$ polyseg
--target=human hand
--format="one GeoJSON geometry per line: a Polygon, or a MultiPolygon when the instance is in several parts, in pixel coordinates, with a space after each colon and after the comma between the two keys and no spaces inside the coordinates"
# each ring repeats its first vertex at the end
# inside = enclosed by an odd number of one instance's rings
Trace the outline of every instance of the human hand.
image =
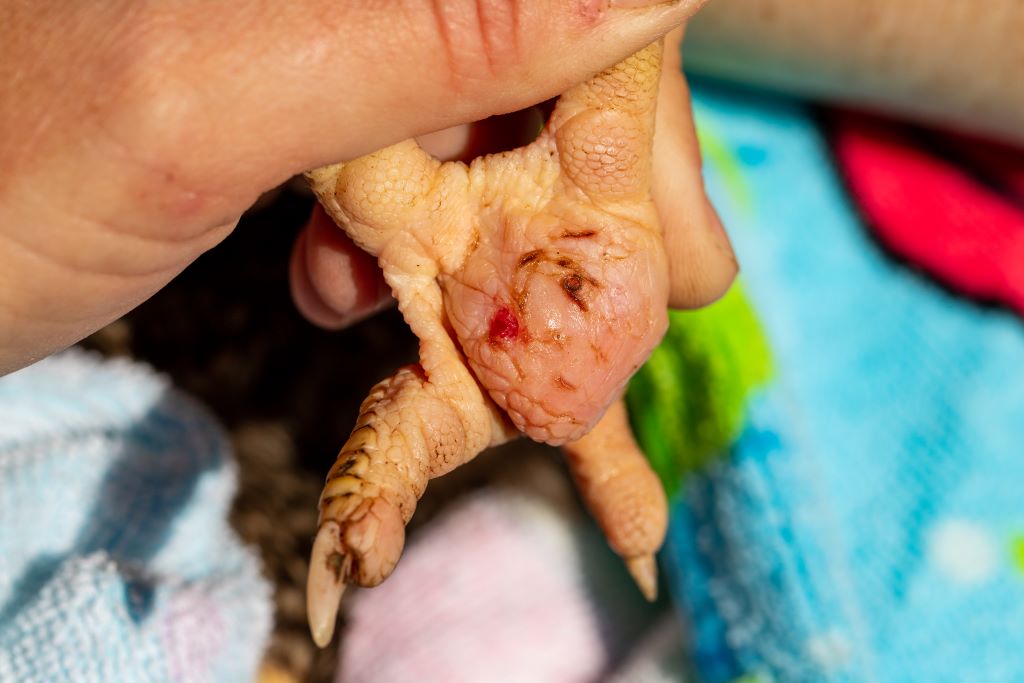
{"type": "MultiPolygon", "coordinates": [[[[544,101],[682,24],[700,5],[699,0],[638,9],[638,3],[549,2],[330,4],[314,0],[268,5],[240,0],[212,5],[185,0],[161,8],[118,0],[101,5],[46,7],[36,3],[6,0],[0,11],[7,35],[0,49],[0,341],[0,374],[21,367],[77,340],[139,304],[232,230],[240,214],[263,192],[302,170],[367,153],[396,141],[544,101]]],[[[660,106],[655,192],[671,256],[674,305],[695,305],[713,298],[730,283],[736,268],[727,243],[701,190],[697,152],[681,77],[662,87],[677,92],[660,106]]],[[[297,302],[319,322],[337,326],[382,299],[373,267],[362,269],[351,247],[315,215],[297,253],[297,302]]]]}

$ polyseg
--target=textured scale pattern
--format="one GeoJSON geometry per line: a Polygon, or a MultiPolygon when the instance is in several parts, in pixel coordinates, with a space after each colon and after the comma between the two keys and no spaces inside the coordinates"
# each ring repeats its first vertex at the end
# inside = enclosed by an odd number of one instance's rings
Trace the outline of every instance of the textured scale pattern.
{"type": "Polygon", "coordinates": [[[469,164],[437,161],[409,140],[365,157],[310,172],[311,185],[328,212],[357,244],[377,257],[407,323],[420,340],[420,365],[403,369],[377,386],[362,406],[359,423],[331,471],[321,499],[321,528],[314,546],[308,605],[317,642],[330,639],[335,606],[346,581],[375,586],[391,572],[403,546],[405,525],[430,478],[444,474],[486,448],[520,435],[569,448],[571,465],[589,506],[648,593],[653,589],[653,555],[665,534],[665,498],[616,407],[603,430],[599,422],[664,334],[667,326],[668,270],[656,211],[650,196],[651,155],[662,46],[654,44],[561,96],[540,136],[527,147],[475,159],[469,164]],[[596,434],[625,431],[625,437],[580,440],[597,426],[596,434]]]}

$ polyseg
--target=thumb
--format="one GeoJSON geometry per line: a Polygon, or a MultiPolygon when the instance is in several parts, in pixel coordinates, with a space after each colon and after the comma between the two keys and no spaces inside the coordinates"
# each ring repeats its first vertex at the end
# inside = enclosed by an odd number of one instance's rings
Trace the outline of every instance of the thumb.
{"type": "MultiPolygon", "coordinates": [[[[190,119],[183,122],[188,148],[227,150],[227,155],[205,155],[204,177],[228,184],[258,183],[261,190],[292,174],[332,162],[356,157],[409,137],[529,106],[554,96],[619,61],[683,23],[704,1],[655,2],[640,0],[414,0],[364,3],[312,0],[284,3],[237,2],[205,4],[202,25],[189,27],[188,52],[174,51],[174,72],[185,76],[189,107],[174,110],[190,119]],[[195,122],[204,121],[203,129],[196,131],[195,122]]],[[[164,140],[180,154],[184,140],[164,140]]]]}

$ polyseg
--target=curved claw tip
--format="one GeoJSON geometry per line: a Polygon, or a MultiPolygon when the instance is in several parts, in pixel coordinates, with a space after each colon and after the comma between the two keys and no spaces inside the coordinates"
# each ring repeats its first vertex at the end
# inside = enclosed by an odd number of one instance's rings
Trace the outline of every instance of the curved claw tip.
{"type": "Polygon", "coordinates": [[[644,596],[647,600],[652,602],[656,600],[658,591],[657,580],[657,565],[653,555],[647,555],[630,558],[625,561],[626,567],[644,596]]]}
{"type": "Polygon", "coordinates": [[[346,586],[345,580],[347,576],[351,559],[344,551],[340,542],[340,527],[336,522],[328,521],[320,527],[313,545],[307,582],[307,615],[312,637],[316,645],[321,648],[326,647],[332,639],[341,598],[346,586]]]}

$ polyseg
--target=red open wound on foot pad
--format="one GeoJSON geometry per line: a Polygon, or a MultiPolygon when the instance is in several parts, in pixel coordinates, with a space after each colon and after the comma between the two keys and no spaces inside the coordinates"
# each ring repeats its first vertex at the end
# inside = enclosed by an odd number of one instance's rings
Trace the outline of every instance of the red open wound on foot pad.
{"type": "Polygon", "coordinates": [[[496,343],[502,341],[511,341],[517,339],[519,332],[519,322],[517,318],[510,308],[506,307],[501,307],[494,315],[491,320],[489,330],[489,339],[491,343],[496,343]]]}

